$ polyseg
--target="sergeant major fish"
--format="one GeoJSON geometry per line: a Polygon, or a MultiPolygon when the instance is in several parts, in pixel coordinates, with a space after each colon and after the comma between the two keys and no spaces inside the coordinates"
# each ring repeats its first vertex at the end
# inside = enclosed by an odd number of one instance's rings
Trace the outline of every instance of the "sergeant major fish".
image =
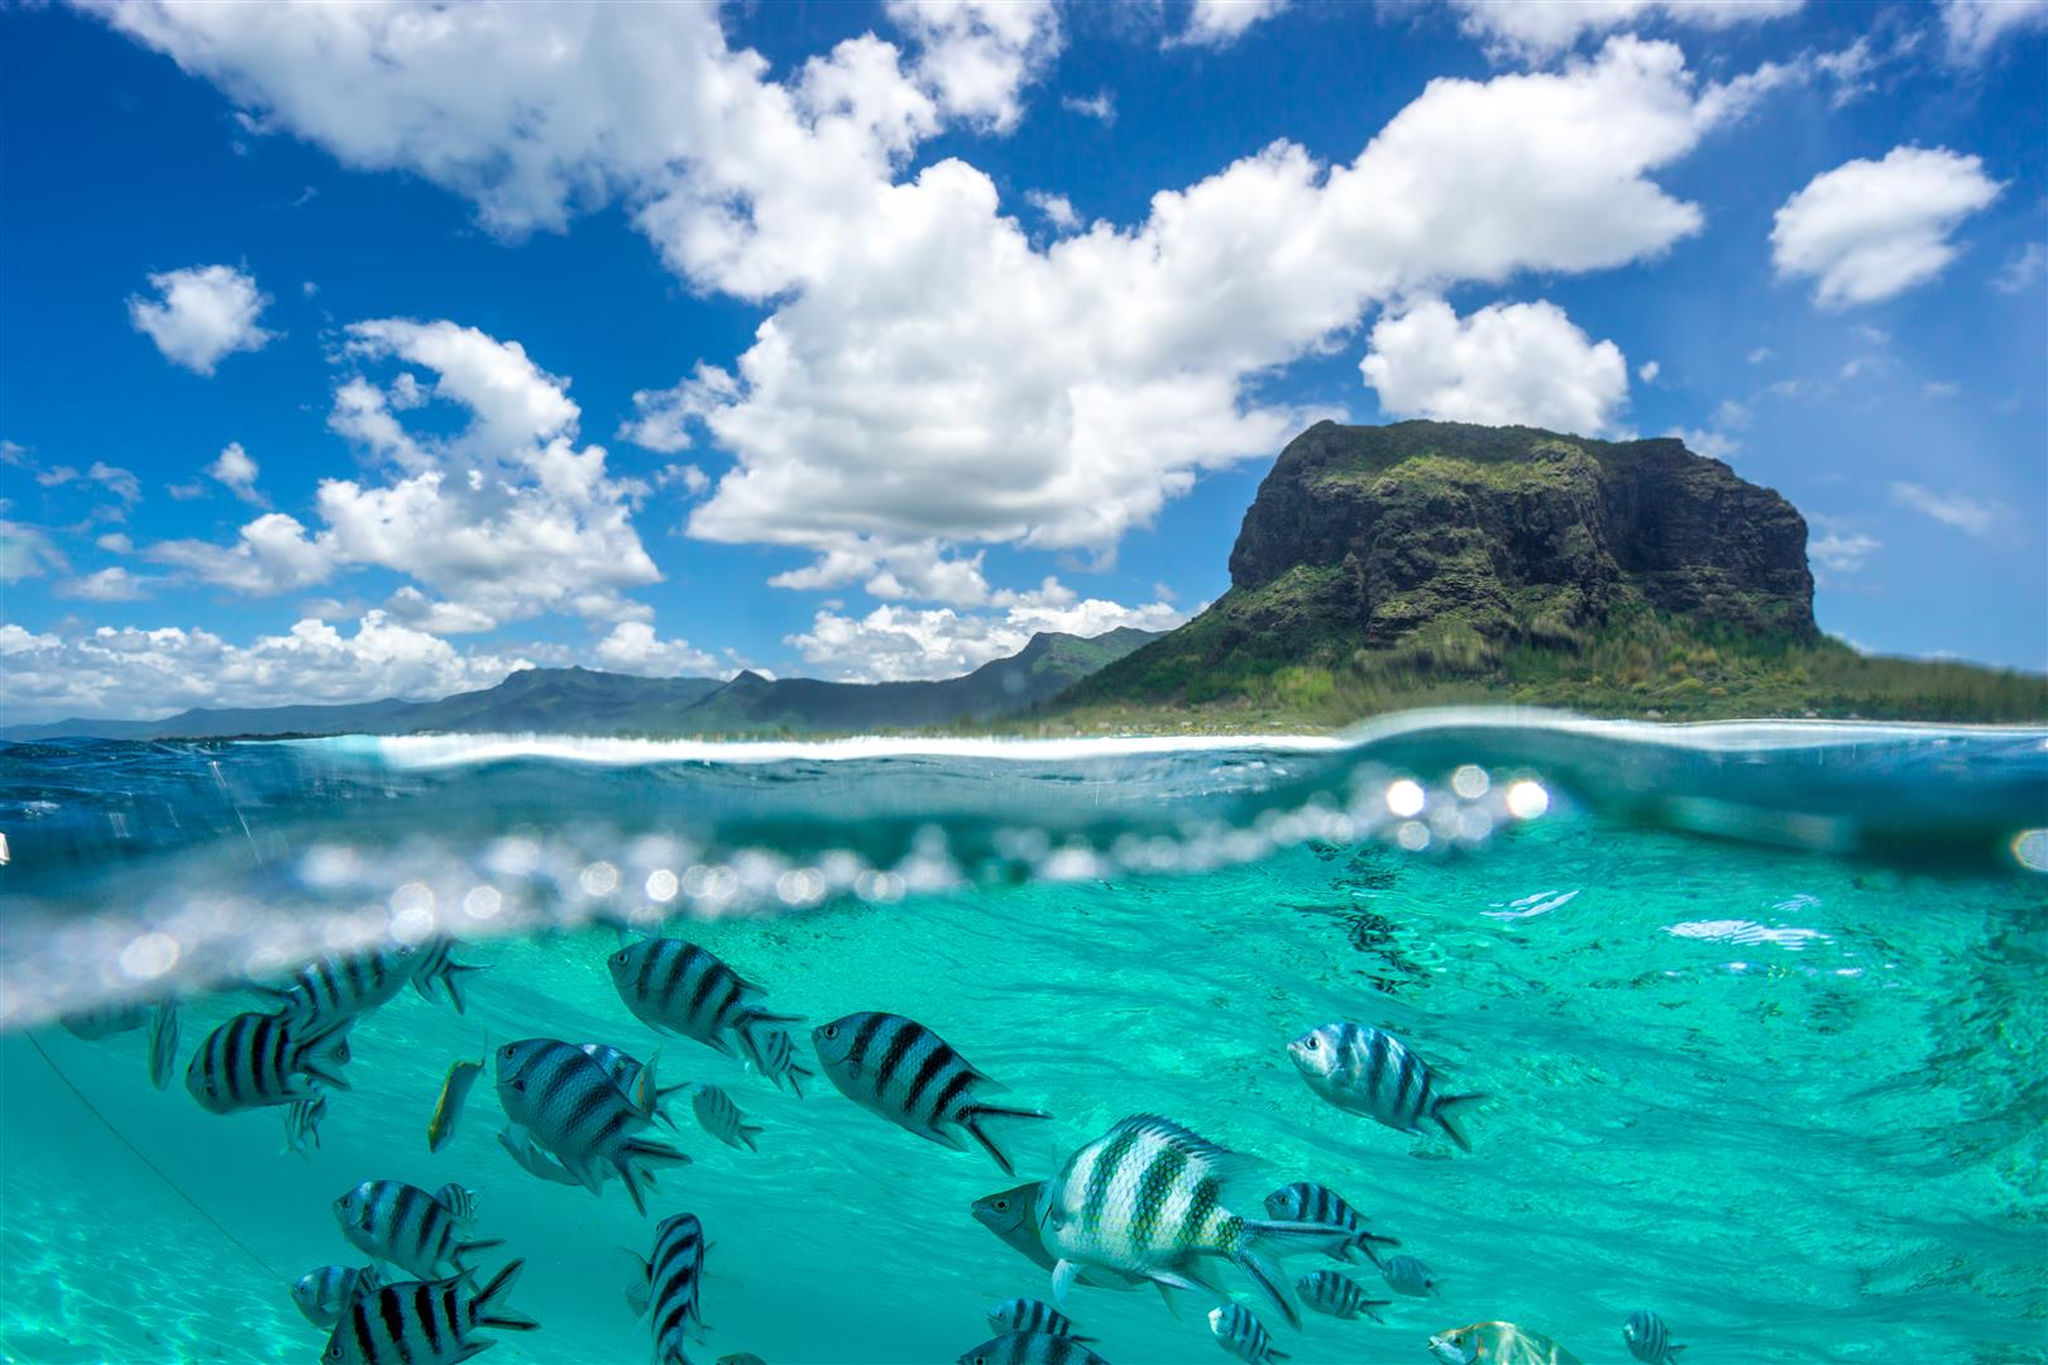
{"type": "Polygon", "coordinates": [[[333,1331],[322,1359],[324,1365],[458,1365],[496,1343],[473,1338],[477,1328],[534,1331],[539,1324],[501,1304],[523,1267],[524,1260],[514,1260],[471,1299],[462,1295],[467,1276],[424,1282],[406,1282],[358,1293],[348,1304],[333,1331]]]}
{"type": "Polygon", "coordinates": [[[629,1302],[639,1316],[649,1316],[654,1348],[654,1365],[690,1365],[685,1349],[691,1336],[700,1337],[703,1329],[700,1296],[705,1244],[701,1222],[695,1215],[684,1213],[667,1218],[658,1224],[651,1258],[633,1258],[637,1270],[627,1289],[629,1302]]]}
{"type": "Polygon", "coordinates": [[[295,1282],[291,1291],[294,1302],[312,1325],[322,1328],[332,1328],[357,1293],[372,1291],[381,1286],[374,1266],[352,1267],[328,1265],[307,1273],[295,1282]]]}
{"type": "Polygon", "coordinates": [[[284,1153],[291,1153],[310,1158],[313,1150],[320,1147],[319,1126],[324,1118],[328,1097],[323,1093],[310,1098],[292,1102],[282,1110],[285,1135],[284,1153]]]}
{"type": "Polygon", "coordinates": [[[1438,1292],[1438,1283],[1433,1272],[1422,1260],[1410,1255],[1401,1255],[1390,1258],[1382,1267],[1382,1275],[1389,1287],[1398,1293],[1413,1297],[1424,1297],[1438,1292]]]}
{"type": "Polygon", "coordinates": [[[597,1062],[579,1048],[556,1040],[531,1039],[502,1046],[497,1053],[497,1090],[508,1117],[527,1130],[536,1143],[593,1193],[600,1193],[606,1168],[619,1174],[639,1212],[646,1213],[642,1187],[647,1163],[687,1164],[691,1158],[673,1148],[634,1137],[649,1121],[597,1062]]]}
{"type": "Polygon", "coordinates": [[[284,987],[262,991],[276,1000],[283,1011],[303,1021],[326,1023],[351,1021],[387,1003],[411,980],[416,965],[415,950],[406,944],[385,951],[321,957],[299,969],[284,987]]]}
{"type": "Polygon", "coordinates": [[[455,1182],[449,1182],[434,1193],[434,1199],[450,1212],[459,1225],[468,1226],[473,1225],[477,1216],[478,1197],[475,1192],[455,1182]]]}
{"type": "Polygon", "coordinates": [[[1075,1337],[1029,1332],[1014,1331],[1001,1334],[967,1350],[957,1360],[957,1365],[1108,1365],[1107,1361],[1075,1337]]]}
{"type": "Polygon", "coordinates": [[[1007,1176],[1015,1174],[1011,1162],[981,1126],[987,1118],[1050,1119],[1044,1111],[984,1105],[974,1098],[976,1089],[994,1084],[930,1029],[901,1015],[860,1011],[816,1028],[811,1036],[822,1068],[837,1089],[862,1107],[924,1138],[960,1150],[966,1149],[956,1130],[965,1131],[992,1157],[1007,1176]]]}
{"type": "Polygon", "coordinates": [[[1075,1333],[1073,1321],[1051,1305],[1036,1299],[1019,1297],[1007,1300],[992,1307],[986,1316],[990,1331],[998,1335],[1015,1331],[1069,1337],[1077,1341],[1088,1342],[1094,1339],[1075,1333]]]}
{"type": "Polygon", "coordinates": [[[1442,1365],[1582,1365],[1579,1359],[1546,1337],[1505,1322],[1486,1322],[1449,1330],[1432,1336],[1429,1341],[1430,1349],[1442,1365]]]}
{"type": "Polygon", "coordinates": [[[645,1064],[617,1047],[601,1043],[583,1043],[578,1047],[602,1068],[645,1118],[675,1127],[661,1109],[661,1101],[688,1086],[661,1087],[656,1076],[661,1053],[657,1048],[645,1064]]]}
{"type": "Polygon", "coordinates": [[[363,1181],[333,1202],[334,1215],[346,1240],[370,1257],[400,1267],[421,1280],[439,1279],[445,1271],[459,1275],[470,1271],[464,1259],[475,1252],[502,1245],[502,1239],[462,1241],[453,1212],[437,1199],[418,1187],[396,1180],[363,1181]]]}
{"type": "Polygon", "coordinates": [[[1400,1132],[1421,1133],[1423,1120],[1434,1121],[1463,1151],[1471,1152],[1470,1144],[1452,1122],[1447,1110],[1483,1099],[1479,1094],[1444,1095],[1438,1088],[1432,1070],[1404,1044],[1382,1030],[1342,1020],[1313,1030],[1290,1043],[1289,1053],[1312,1091],[1336,1107],[1367,1116],[1400,1132]]]}
{"type": "Polygon", "coordinates": [[[453,1137],[460,1114],[472,1087],[484,1068],[483,1060],[473,1061],[458,1059],[450,1066],[427,1129],[430,1152],[438,1151],[453,1137]]]}
{"type": "Polygon", "coordinates": [[[1354,1232],[1353,1241],[1331,1253],[1335,1259],[1350,1262],[1353,1247],[1363,1251],[1376,1266],[1381,1262],[1375,1244],[1398,1246],[1399,1240],[1365,1231],[1365,1218],[1333,1191],[1318,1183],[1302,1181],[1280,1188],[1265,1197],[1264,1206],[1270,1218],[1280,1221],[1309,1222],[1346,1227],[1354,1232]]]}
{"type": "Polygon", "coordinates": [[[743,1146],[750,1151],[758,1151],[754,1138],[763,1130],[759,1125],[748,1123],[735,1103],[723,1089],[715,1085],[701,1084],[694,1089],[693,1106],[698,1121],[707,1132],[733,1148],[743,1146]]]}
{"type": "Polygon", "coordinates": [[[1287,1354],[1276,1350],[1267,1331],[1252,1312],[1239,1304],[1232,1303],[1213,1309],[1208,1316],[1211,1332],[1226,1350],[1252,1365],[1269,1365],[1269,1362],[1288,1359],[1287,1354]]]}
{"type": "Polygon", "coordinates": [[[1647,1365],[1668,1365],[1687,1347],[1671,1343],[1669,1327],[1658,1314],[1651,1310],[1639,1309],[1629,1315],[1623,1327],[1624,1340],[1632,1356],[1647,1365]]]}
{"type": "Polygon", "coordinates": [[[796,1022],[795,1017],[769,1013],[754,1002],[762,989],[744,980],[712,952],[680,939],[649,939],[619,949],[607,960],[615,986],[628,1009],[656,1031],[688,1036],[728,1056],[736,1055],[732,1037],[737,1036],[752,1060],[754,1049],[750,1033],[758,1026],[796,1022]]]}
{"type": "Polygon", "coordinates": [[[1392,1302],[1370,1299],[1362,1285],[1340,1272],[1326,1269],[1301,1276],[1296,1282],[1296,1290],[1307,1307],[1341,1320],[1351,1320],[1364,1315],[1376,1322],[1385,1322],[1377,1310],[1392,1302]]]}
{"type": "Polygon", "coordinates": [[[186,1082],[189,1093],[208,1111],[224,1114],[248,1108],[287,1104],[312,1097],[320,1084],[350,1089],[340,1070],[349,1058],[343,1025],[309,1026],[284,1015],[243,1013],[218,1026],[201,1044],[188,1065],[186,1082]]]}
{"type": "Polygon", "coordinates": [[[1100,1138],[1075,1152],[1057,1175],[1042,1185],[1035,1213],[1046,1249],[1059,1258],[1053,1277],[1055,1303],[1061,1303],[1082,1267],[1120,1270],[1170,1288],[1215,1294],[1215,1287],[1198,1278],[1200,1257],[1222,1257],[1239,1266],[1293,1327],[1301,1325],[1274,1257],[1285,1254],[1327,1252],[1352,1240],[1352,1230],[1334,1225],[1246,1220],[1222,1204],[1224,1184],[1239,1163],[1233,1154],[1167,1119],[1149,1114],[1123,1119],[1100,1138]]]}
{"type": "Polygon", "coordinates": [[[749,1062],[755,1070],[780,1088],[786,1078],[793,1093],[798,1099],[803,1098],[801,1080],[812,1079],[814,1074],[796,1060],[793,1041],[787,1030],[780,1027],[771,1027],[757,1032],[751,1029],[743,1037],[750,1043],[749,1062]]]}

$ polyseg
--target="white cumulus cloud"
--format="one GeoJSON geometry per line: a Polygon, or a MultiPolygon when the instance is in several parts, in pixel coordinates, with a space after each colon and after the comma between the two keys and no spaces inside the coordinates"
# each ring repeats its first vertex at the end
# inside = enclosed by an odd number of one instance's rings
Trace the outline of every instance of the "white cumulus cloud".
{"type": "Polygon", "coordinates": [[[211,265],[151,274],[148,281],[159,298],[129,297],[128,308],[132,326],[149,336],[167,359],[196,373],[211,375],[222,358],[231,353],[260,350],[274,335],[258,325],[258,318],[270,301],[251,275],[228,265],[211,265]]]}
{"type": "Polygon", "coordinates": [[[224,447],[217,459],[205,469],[206,474],[227,488],[243,501],[258,505],[267,505],[267,501],[254,485],[260,470],[255,460],[248,455],[240,443],[234,442],[224,447]]]}
{"type": "Polygon", "coordinates": [[[1546,59],[1570,48],[1586,37],[1657,20],[1714,30],[1781,17],[1800,10],[1804,0],[1451,0],[1465,32],[1486,41],[1490,53],[1501,58],[1546,59]]]}
{"type": "Polygon", "coordinates": [[[1622,351],[1611,341],[1592,342],[1557,305],[1547,302],[1490,305],[1461,320],[1442,300],[1425,300],[1401,313],[1384,315],[1371,330],[1371,348],[1360,366],[1367,383],[1377,390],[1382,407],[1394,415],[1483,423],[1526,425],[1582,435],[1605,435],[1628,396],[1628,370],[1622,351]]]}
{"type": "Polygon", "coordinates": [[[1942,149],[1901,146],[1878,161],[1857,159],[1819,175],[1778,209],[1771,238],[1774,264],[1781,278],[1800,276],[1816,279],[1815,300],[1824,309],[1882,301],[1935,278],[1959,253],[1949,236],[1963,220],[1992,204],[2004,187],[1985,175],[1980,158],[1942,149]]]}
{"type": "Polygon", "coordinates": [[[1168,43],[1221,48],[1236,42],[1254,25],[1282,13],[1289,7],[1290,0],[1195,0],[1182,31],[1168,43]]]}
{"type": "Polygon", "coordinates": [[[1955,60],[1966,63],[1980,62],[2004,39],[2032,30],[2048,27],[2048,0],[1941,0],[1941,17],[1950,55],[1955,60]]]}
{"type": "Polygon", "coordinates": [[[140,600],[148,596],[150,587],[157,580],[144,576],[138,576],[119,566],[113,566],[80,577],[64,581],[56,586],[55,593],[60,597],[90,601],[119,602],[140,600]]]}
{"type": "Polygon", "coordinates": [[[728,675],[733,671],[714,656],[681,639],[661,640],[650,622],[626,621],[617,624],[594,649],[594,660],[599,666],[615,672],[656,677],[728,675]]]}

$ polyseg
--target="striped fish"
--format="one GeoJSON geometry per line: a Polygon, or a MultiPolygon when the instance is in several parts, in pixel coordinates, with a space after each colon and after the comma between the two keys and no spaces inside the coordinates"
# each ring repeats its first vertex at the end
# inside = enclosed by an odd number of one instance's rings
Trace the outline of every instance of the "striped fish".
{"type": "Polygon", "coordinates": [[[700,1125],[709,1133],[727,1145],[737,1148],[743,1145],[750,1151],[759,1151],[754,1138],[763,1130],[759,1125],[748,1123],[730,1096],[719,1086],[699,1083],[694,1089],[693,1108],[700,1125]]]}
{"type": "Polygon", "coordinates": [[[1075,1152],[1040,1192],[1035,1213],[1046,1248],[1058,1258],[1053,1277],[1055,1303],[1061,1303],[1082,1267],[1104,1268],[1146,1278],[1164,1287],[1221,1296],[1214,1286],[1199,1278],[1201,1257],[1225,1257],[1243,1270],[1267,1299],[1297,1328],[1300,1322],[1274,1257],[1287,1254],[1325,1253],[1352,1240],[1352,1230],[1334,1225],[1246,1220],[1222,1205],[1223,1187],[1239,1163],[1234,1155],[1171,1121],[1151,1114],[1123,1119],[1100,1138],[1075,1152]]]}
{"type": "Polygon", "coordinates": [[[1254,1314],[1239,1304],[1233,1303],[1213,1309],[1208,1316],[1210,1330],[1217,1340],[1227,1351],[1252,1365],[1266,1365],[1272,1361],[1289,1359],[1287,1354],[1274,1349],[1270,1336],[1254,1314]]]}
{"type": "Polygon", "coordinates": [[[351,1267],[328,1265],[308,1273],[295,1282],[291,1291],[294,1302],[310,1323],[318,1328],[332,1328],[359,1291],[368,1292],[381,1287],[375,1267],[351,1267]]]}
{"type": "Polygon", "coordinates": [[[1429,1066],[1394,1036],[1369,1026],[1342,1021],[1312,1030],[1289,1044],[1290,1055],[1312,1091],[1340,1109],[1365,1115],[1400,1132],[1421,1133],[1424,1120],[1434,1121],[1463,1151],[1471,1152],[1470,1144],[1452,1122],[1447,1110],[1483,1099],[1479,1094],[1443,1095],[1429,1066]]]}
{"type": "Polygon", "coordinates": [[[1525,1330],[1511,1323],[1497,1321],[1474,1324],[1433,1335],[1429,1341],[1430,1349],[1442,1365],[1583,1365],[1578,1358],[1543,1335],[1525,1330]]]}
{"type": "Polygon", "coordinates": [[[152,1019],[147,1054],[147,1061],[152,1083],[156,1089],[163,1090],[168,1088],[175,1074],[176,1056],[179,1040],[178,1004],[173,1000],[165,1000],[156,1007],[152,1019]]]}
{"type": "Polygon", "coordinates": [[[803,1098],[801,1081],[814,1078],[814,1073],[797,1061],[793,1041],[788,1031],[782,1027],[747,1028],[740,1032],[742,1047],[752,1068],[780,1088],[786,1078],[796,1098],[803,1098]]]}
{"type": "Polygon", "coordinates": [[[1390,1305],[1391,1301],[1372,1300],[1362,1285],[1339,1271],[1324,1269],[1299,1277],[1296,1282],[1296,1291],[1307,1307],[1341,1320],[1351,1320],[1364,1316],[1376,1322],[1385,1322],[1377,1310],[1390,1305]]]}
{"type": "Polygon", "coordinates": [[[1668,1365],[1687,1347],[1671,1343],[1669,1327],[1656,1312],[1640,1308],[1628,1316],[1623,1328],[1624,1339],[1632,1356],[1647,1365],[1668,1365]]]}
{"type": "Polygon", "coordinates": [[[627,1287],[627,1297],[637,1316],[650,1317],[654,1348],[653,1365],[690,1365],[685,1349],[692,1338],[702,1340],[703,1326],[700,1298],[705,1243],[701,1223],[695,1215],[684,1213],[667,1218],[657,1225],[652,1257],[644,1260],[627,1252],[636,1267],[627,1287]]]}
{"type": "Polygon", "coordinates": [[[600,1192],[605,1171],[615,1171],[625,1184],[638,1212],[646,1213],[642,1187],[648,1162],[687,1164],[691,1158],[669,1147],[634,1137],[649,1121],[597,1062],[577,1047],[557,1040],[529,1039],[497,1049],[497,1089],[507,1116],[526,1129],[537,1145],[594,1194],[600,1192]]]}
{"type": "Polygon", "coordinates": [[[1036,1299],[1020,1297],[1006,1300],[990,1309],[986,1315],[991,1332],[999,1335],[1010,1332],[1040,1333],[1053,1336],[1068,1337],[1081,1342],[1088,1342],[1094,1339],[1075,1333],[1072,1320],[1048,1303],[1036,1299]]]}
{"type": "MultiPolygon", "coordinates": [[[[1056,1259],[1044,1248],[1035,1219],[1035,1207],[1044,1182],[1033,1181],[974,1200],[971,1208],[972,1216],[1009,1246],[1049,1272],[1056,1267],[1056,1259]]],[[[1083,1272],[1079,1279],[1080,1284],[1126,1291],[1140,1287],[1145,1281],[1116,1271],[1091,1269],[1083,1272]]]]}
{"type": "Polygon", "coordinates": [[[1349,1262],[1353,1248],[1361,1250],[1376,1266],[1381,1263],[1375,1243],[1398,1247],[1399,1240],[1365,1231],[1365,1218],[1337,1194],[1321,1184],[1304,1181],[1284,1186],[1265,1197],[1264,1206],[1270,1218],[1280,1221],[1307,1222],[1341,1226],[1354,1231],[1353,1241],[1331,1253],[1334,1258],[1349,1262]]]}
{"type": "Polygon", "coordinates": [[[458,1059],[450,1065],[427,1130],[430,1152],[437,1151],[453,1137],[460,1114],[470,1091],[484,1067],[484,1060],[473,1061],[458,1059]]]}
{"type": "Polygon", "coordinates": [[[1423,1261],[1411,1255],[1400,1255],[1388,1259],[1382,1267],[1382,1274],[1389,1287],[1398,1293],[1413,1297],[1424,1297],[1437,1293],[1438,1283],[1433,1272],[1423,1261]]]}
{"type": "Polygon", "coordinates": [[[957,1360],[957,1365],[1109,1365],[1106,1361],[1076,1337],[1017,1331],[998,1335],[964,1352],[957,1360]]]}
{"type": "Polygon", "coordinates": [[[63,1016],[58,1020],[62,1027],[79,1039],[87,1041],[98,1041],[115,1034],[132,1031],[143,1026],[148,1017],[148,1008],[141,1005],[122,1005],[118,1006],[104,1006],[63,1016]]]}
{"type": "Polygon", "coordinates": [[[644,1064],[619,1048],[603,1043],[584,1043],[578,1047],[602,1068],[620,1090],[648,1120],[661,1122],[673,1130],[674,1124],[661,1109],[661,1102],[668,1096],[689,1088],[686,1084],[661,1088],[656,1075],[661,1052],[657,1049],[644,1064]]]}
{"type": "Polygon", "coordinates": [[[475,1224],[478,1208],[478,1197],[475,1192],[455,1182],[449,1182],[434,1193],[435,1200],[449,1211],[459,1225],[468,1226],[475,1224]]]}
{"type": "Polygon", "coordinates": [[[299,1020],[280,1014],[240,1013],[207,1035],[188,1065],[186,1087],[203,1108],[222,1114],[248,1108],[287,1104],[312,1097],[320,1085],[350,1089],[341,1071],[349,1057],[344,1025],[308,1026],[299,1020]]]}
{"type": "Polygon", "coordinates": [[[579,1186],[583,1183],[568,1172],[551,1157],[539,1149],[524,1129],[509,1125],[498,1134],[499,1143],[523,1169],[543,1180],[570,1186],[579,1186]]]}
{"type": "Polygon", "coordinates": [[[485,969],[481,967],[454,961],[451,954],[459,946],[455,940],[445,937],[435,937],[419,945],[410,979],[415,989],[423,999],[434,1000],[434,986],[443,987],[458,1014],[466,1013],[466,1003],[460,982],[464,974],[485,969]]]}
{"type": "Polygon", "coordinates": [[[762,990],[744,980],[712,952],[680,939],[650,939],[618,949],[608,960],[615,986],[630,1012],[657,1031],[688,1036],[728,1056],[735,1056],[734,1034],[744,1043],[758,1026],[796,1022],[795,1017],[769,1013],[754,1002],[762,990]]]}
{"type": "Polygon", "coordinates": [[[475,1340],[472,1335],[478,1328],[524,1331],[535,1330],[539,1324],[501,1304],[524,1265],[523,1260],[514,1260],[473,1297],[464,1298],[465,1277],[397,1284],[360,1293],[350,1302],[333,1331],[322,1359],[324,1365],[457,1365],[496,1343],[475,1340]]]}
{"type": "Polygon", "coordinates": [[[988,1118],[1049,1119],[1044,1111],[983,1105],[974,1098],[976,1088],[993,1084],[930,1029],[901,1015],[862,1011],[815,1028],[811,1037],[823,1070],[837,1088],[857,1104],[915,1134],[958,1150],[966,1149],[956,1130],[964,1130],[993,1158],[1005,1174],[1015,1174],[1010,1161],[980,1126],[988,1118]]]}
{"type": "Polygon", "coordinates": [[[455,1215],[434,1196],[416,1186],[392,1179],[362,1182],[333,1202],[333,1212],[344,1236],[355,1247],[376,1260],[399,1266],[420,1280],[434,1280],[445,1273],[461,1275],[469,1271],[466,1256],[502,1244],[502,1239],[462,1241],[455,1215]]]}
{"type": "Polygon", "coordinates": [[[351,1021],[389,1002],[410,980],[417,961],[414,948],[402,945],[387,951],[322,957],[299,969],[282,988],[263,991],[275,998],[281,1010],[301,1020],[321,1023],[351,1021]]]}
{"type": "Polygon", "coordinates": [[[296,1154],[310,1159],[312,1151],[320,1147],[319,1128],[326,1110],[327,1098],[324,1093],[308,1099],[294,1101],[282,1109],[285,1138],[283,1153],[296,1154]]]}

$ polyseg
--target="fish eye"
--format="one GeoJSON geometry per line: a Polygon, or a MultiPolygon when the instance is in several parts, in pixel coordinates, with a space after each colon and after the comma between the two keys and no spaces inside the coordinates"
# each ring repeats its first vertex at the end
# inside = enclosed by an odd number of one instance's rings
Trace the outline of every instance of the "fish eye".
{"type": "Polygon", "coordinates": [[[627,960],[628,955],[626,950],[622,948],[613,954],[611,960],[614,964],[623,965],[627,960]]]}
{"type": "Polygon", "coordinates": [[[1308,1050],[1315,1051],[1320,1049],[1321,1043],[1319,1036],[1311,1035],[1306,1041],[1306,1046],[1308,1050]]]}
{"type": "Polygon", "coordinates": [[[514,1056],[516,1048],[512,1045],[508,1045],[500,1049],[500,1056],[508,1059],[514,1056]]]}
{"type": "Polygon", "coordinates": [[[1009,1205],[1009,1201],[1005,1198],[994,1201],[993,1207],[998,1212],[1007,1212],[1009,1205]]]}
{"type": "Polygon", "coordinates": [[[836,1025],[828,1025],[823,1028],[823,1036],[828,1039],[836,1039],[838,1030],[836,1025]]]}

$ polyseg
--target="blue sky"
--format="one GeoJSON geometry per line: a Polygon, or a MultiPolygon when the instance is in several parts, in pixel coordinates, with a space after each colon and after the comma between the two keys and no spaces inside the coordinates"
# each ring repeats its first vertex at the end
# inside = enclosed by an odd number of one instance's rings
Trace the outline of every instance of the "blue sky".
{"type": "Polygon", "coordinates": [[[1289,5],[478,6],[453,9],[121,4],[0,10],[0,710],[19,719],[437,693],[492,683],[517,665],[578,663],[655,674],[764,670],[842,678],[944,677],[1016,649],[1034,630],[1170,625],[1222,591],[1236,525],[1281,444],[1315,417],[1520,420],[1599,436],[1680,434],[1807,513],[1822,626],[1867,650],[2048,667],[2048,4],[1289,5]]]}

